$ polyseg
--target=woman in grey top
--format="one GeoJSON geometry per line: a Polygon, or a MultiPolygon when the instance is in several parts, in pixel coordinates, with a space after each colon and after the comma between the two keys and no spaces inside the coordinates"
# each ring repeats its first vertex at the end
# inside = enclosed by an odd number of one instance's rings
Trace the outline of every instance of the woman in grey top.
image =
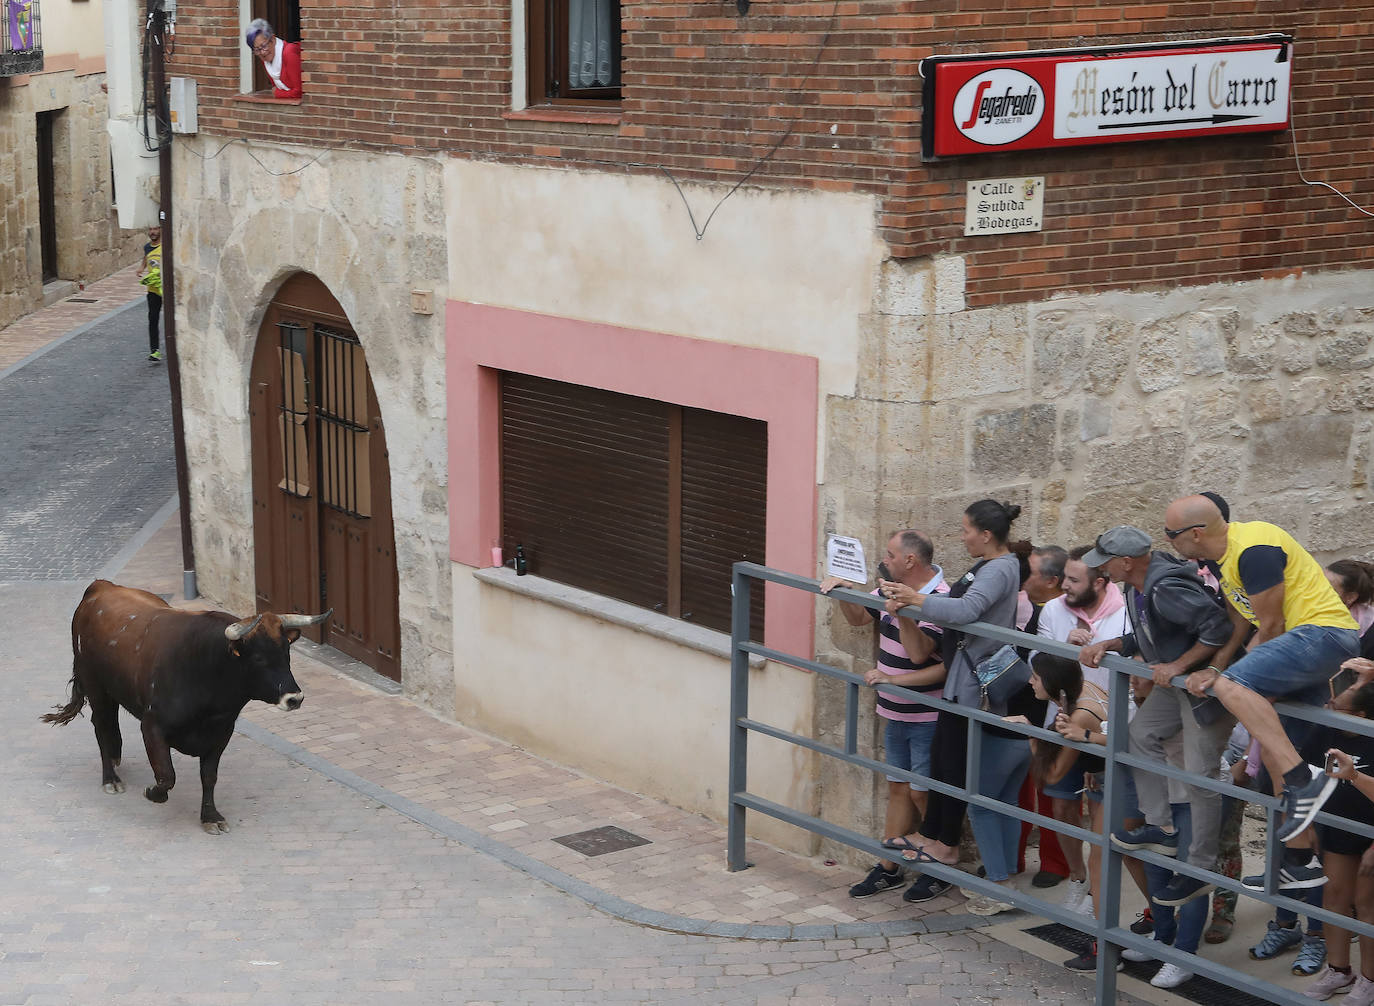
{"type": "MultiPolygon", "coordinates": [[[[1030,552],[1029,542],[1008,543],[1011,525],[1021,512],[1020,507],[986,498],[970,505],[963,514],[961,536],[969,555],[980,561],[945,595],[922,595],[899,582],[883,581],[880,585],[894,614],[909,605],[950,626],[982,621],[1014,628],[1021,574],[1018,554],[1030,552]]],[[[1014,818],[979,808],[968,809],[964,802],[932,792],[919,833],[883,842],[890,848],[902,850],[904,860],[933,860],[949,865],[957,863],[964,814],[967,809],[988,880],[1009,886],[1017,855],[1021,822],[1014,818]]],[[[990,728],[984,728],[978,792],[1014,806],[1030,762],[1029,744],[1023,736],[990,728]]],[[[978,707],[983,699],[974,668],[1002,645],[986,638],[945,630],[946,640],[958,639],[957,645],[946,644],[945,661],[949,669],[943,697],[961,705],[978,707]]],[[[953,785],[964,786],[968,721],[957,714],[941,711],[932,743],[931,777],[953,785]]],[[[1015,907],[999,898],[979,897],[968,903],[969,912],[991,916],[1015,907]]],[[[991,709],[1005,715],[1007,709],[991,709]]]]}

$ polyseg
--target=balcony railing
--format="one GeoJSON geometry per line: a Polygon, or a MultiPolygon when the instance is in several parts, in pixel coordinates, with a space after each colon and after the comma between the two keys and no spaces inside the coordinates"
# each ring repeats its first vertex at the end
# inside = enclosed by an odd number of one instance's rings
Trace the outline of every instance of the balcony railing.
{"type": "Polygon", "coordinates": [[[0,29],[0,77],[39,72],[43,69],[43,59],[40,0],[0,0],[0,8],[3,12],[3,25],[0,29]]]}

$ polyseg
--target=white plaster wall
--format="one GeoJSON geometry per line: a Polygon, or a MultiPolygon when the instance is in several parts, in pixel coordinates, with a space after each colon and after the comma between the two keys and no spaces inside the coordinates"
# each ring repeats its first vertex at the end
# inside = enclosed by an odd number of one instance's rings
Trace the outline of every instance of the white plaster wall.
{"type": "MultiPolygon", "coordinates": [[[[727,810],[730,681],[727,659],[478,581],[467,566],[453,564],[453,614],[455,637],[456,718],[540,754],[629,789],[723,821],[727,810]]],[[[753,735],[747,774],[750,792],[807,812],[816,812],[813,757],[803,749],[753,735]]],[[[810,674],[770,663],[751,670],[750,713],[773,725],[811,737],[813,680],[810,674]]],[[[748,815],[750,836],[810,854],[815,848],[810,835],[759,814],[748,815]]]]}
{"type": "Polygon", "coordinates": [[[42,44],[47,57],[70,54],[86,59],[104,56],[104,40],[102,4],[97,2],[65,0],[43,0],[41,7],[42,44]]]}
{"type": "MultiPolygon", "coordinates": [[[[810,356],[819,359],[820,395],[853,393],[857,370],[860,316],[870,310],[884,249],[875,229],[875,201],[873,196],[741,188],[716,211],[704,238],[698,242],[681,197],[668,178],[522,167],[455,160],[445,166],[445,195],[449,232],[449,290],[455,299],[810,356]]],[[[729,187],[682,184],[699,227],[729,187]]]]}
{"type": "Polygon", "coordinates": [[[253,610],[254,578],[248,381],[253,351],[264,312],[284,279],[301,270],[317,276],[338,300],[362,343],[381,408],[390,459],[402,640],[402,678],[407,695],[446,715],[452,707],[447,500],[447,460],[443,314],[417,315],[410,311],[410,290],[427,289],[443,304],[446,269],[439,161],[423,157],[256,146],[251,158],[244,147],[204,133],[178,140],[175,150],[177,311],[198,576],[203,592],[231,610],[253,610]]]}

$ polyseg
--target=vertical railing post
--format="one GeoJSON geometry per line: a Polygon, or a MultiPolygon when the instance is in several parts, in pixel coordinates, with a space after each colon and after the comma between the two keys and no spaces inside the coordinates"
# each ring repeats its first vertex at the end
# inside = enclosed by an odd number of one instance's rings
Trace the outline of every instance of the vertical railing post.
{"type": "Polygon", "coordinates": [[[850,682],[846,684],[846,700],[844,750],[848,754],[857,754],[857,743],[859,708],[859,689],[857,684],[850,682]]]}
{"type": "Polygon", "coordinates": [[[748,715],[749,654],[741,648],[750,636],[750,605],[751,579],[741,571],[740,564],[735,564],[732,573],[731,670],[730,682],[729,800],[727,830],[727,867],[732,873],[749,867],[745,857],[745,808],[736,798],[747,789],[747,757],[748,729],[740,724],[748,715]]]}
{"type": "Polygon", "coordinates": [[[1271,805],[1266,812],[1267,831],[1264,864],[1264,880],[1263,889],[1266,894],[1272,895],[1281,893],[1277,887],[1278,877],[1278,868],[1282,861],[1283,847],[1278,838],[1278,827],[1281,823],[1278,810],[1271,805]]]}
{"type": "Polygon", "coordinates": [[[1096,932],[1097,947],[1096,1002],[1113,1004],[1117,999],[1117,970],[1120,948],[1105,941],[1105,931],[1119,926],[1122,873],[1122,855],[1114,849],[1108,837],[1124,818],[1126,798],[1121,774],[1129,769],[1117,763],[1117,754],[1129,751],[1129,704],[1131,692],[1131,676],[1112,670],[1109,682],[1109,698],[1105,752],[1104,836],[1096,932]]]}
{"type": "Polygon", "coordinates": [[[982,727],[980,723],[966,716],[964,720],[967,732],[966,743],[966,758],[965,789],[970,794],[978,794],[981,772],[981,745],[983,737],[982,727]]]}

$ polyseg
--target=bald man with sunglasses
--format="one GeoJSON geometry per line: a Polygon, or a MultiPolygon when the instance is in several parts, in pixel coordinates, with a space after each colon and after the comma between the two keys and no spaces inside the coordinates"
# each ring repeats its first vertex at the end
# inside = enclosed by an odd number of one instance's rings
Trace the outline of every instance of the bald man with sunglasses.
{"type": "MultiPolygon", "coordinates": [[[[1247,622],[1256,628],[1248,651],[1230,663],[1240,648],[1239,635],[1219,651],[1212,666],[1193,672],[1188,679],[1188,691],[1200,697],[1209,689],[1261,745],[1262,756],[1281,799],[1285,819],[1276,836],[1286,845],[1277,883],[1280,889],[1309,888],[1326,882],[1307,830],[1334,787],[1322,768],[1308,765],[1298,753],[1272,705],[1279,699],[1322,705],[1329,696],[1328,679],[1359,650],[1359,628],[1314,558],[1283,529],[1262,521],[1228,522],[1212,500],[1197,494],[1175,500],[1165,513],[1165,534],[1182,557],[1217,562],[1222,591],[1234,623],[1247,622]]],[[[1265,877],[1244,877],[1244,887],[1262,891],[1265,877]]]]}

